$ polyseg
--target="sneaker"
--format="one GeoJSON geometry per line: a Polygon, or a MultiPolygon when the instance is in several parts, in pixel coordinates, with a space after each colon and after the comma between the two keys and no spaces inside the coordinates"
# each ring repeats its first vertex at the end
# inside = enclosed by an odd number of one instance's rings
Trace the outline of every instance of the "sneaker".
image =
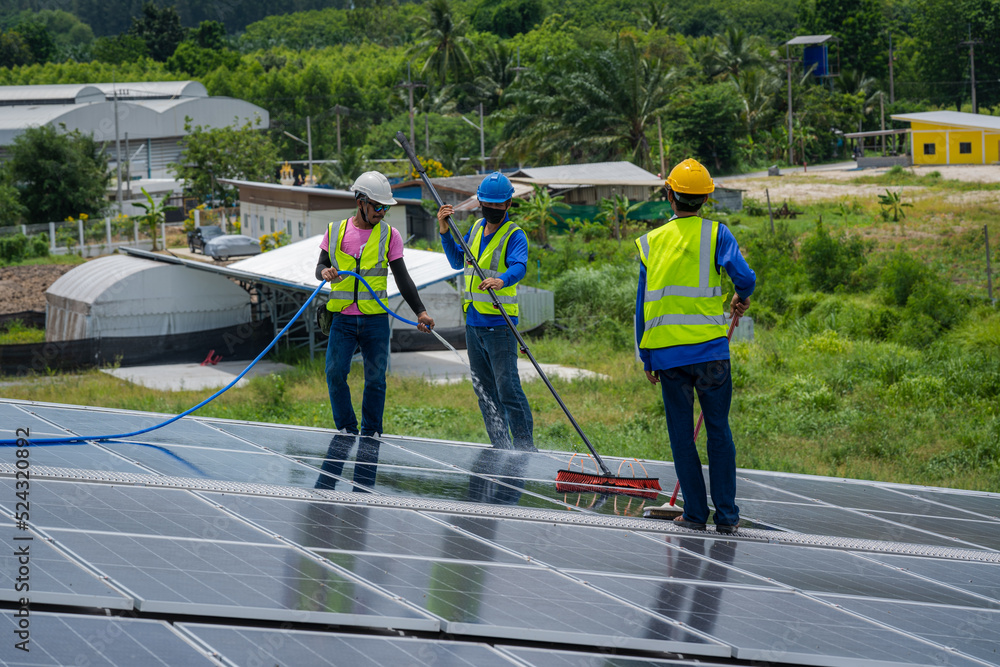
{"type": "Polygon", "coordinates": [[[688,520],[682,515],[675,518],[672,522],[676,525],[685,528],[702,531],[706,530],[706,523],[699,523],[688,520]]]}
{"type": "Polygon", "coordinates": [[[738,525],[720,525],[716,525],[716,532],[721,534],[728,535],[736,534],[738,530],[738,525]]]}

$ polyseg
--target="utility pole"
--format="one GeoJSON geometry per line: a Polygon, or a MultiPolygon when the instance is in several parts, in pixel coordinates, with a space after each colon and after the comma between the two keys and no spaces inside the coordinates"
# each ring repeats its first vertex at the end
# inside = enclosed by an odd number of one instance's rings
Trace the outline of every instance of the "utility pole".
{"type": "Polygon", "coordinates": [[[307,136],[308,158],[308,175],[306,179],[306,185],[315,185],[316,181],[313,170],[313,161],[311,137],[311,118],[307,115],[307,136]]]}
{"type": "Polygon", "coordinates": [[[332,110],[337,115],[337,151],[339,157],[342,149],[341,140],[341,115],[346,115],[350,112],[348,108],[338,104],[334,106],[332,110]]]}
{"type": "Polygon", "coordinates": [[[458,116],[468,124],[480,132],[481,158],[482,166],[485,173],[486,166],[485,150],[484,135],[483,106],[481,102],[479,105],[479,111],[480,121],[478,125],[463,116],[458,116]]]}
{"type": "Polygon", "coordinates": [[[881,129],[882,133],[884,133],[880,135],[882,154],[884,156],[886,155],[885,146],[885,125],[884,102],[884,93],[879,90],[880,107],[881,129]]]}
{"type": "Polygon", "coordinates": [[[787,74],[788,98],[787,102],[788,106],[788,115],[787,119],[788,129],[788,159],[789,165],[794,164],[793,131],[792,86],[792,64],[797,61],[790,58],[790,48],[786,43],[786,59],[779,59],[779,62],[786,64],[787,74]]]}
{"type": "Polygon", "coordinates": [[[113,106],[115,133],[116,155],[117,185],[117,194],[116,194],[119,211],[119,215],[123,215],[122,186],[122,180],[121,149],[119,133],[119,123],[118,100],[116,84],[113,80],[113,90],[114,102],[113,106]]]}
{"type": "Polygon", "coordinates": [[[660,153],[660,172],[663,179],[667,178],[666,166],[665,160],[661,118],[658,115],[657,122],[660,153]]]}
{"type": "Polygon", "coordinates": [[[890,98],[890,104],[894,104],[895,99],[894,96],[894,57],[892,43],[892,33],[890,30],[888,34],[889,40],[889,76],[890,98]]]}
{"type": "Polygon", "coordinates": [[[982,40],[973,40],[971,34],[971,24],[969,24],[968,29],[969,39],[959,44],[969,46],[971,90],[972,113],[977,113],[976,92],[974,53],[974,45],[982,43],[982,40]]]}
{"type": "Polygon", "coordinates": [[[529,68],[521,66],[520,51],[520,46],[518,46],[517,51],[517,65],[512,69],[515,73],[515,77],[517,77],[521,71],[525,71],[529,68]]]}
{"type": "Polygon", "coordinates": [[[411,146],[415,145],[414,105],[413,96],[413,92],[414,88],[425,88],[426,84],[411,82],[411,65],[408,61],[407,66],[407,81],[399,84],[395,87],[408,89],[409,103],[410,142],[411,146]]]}

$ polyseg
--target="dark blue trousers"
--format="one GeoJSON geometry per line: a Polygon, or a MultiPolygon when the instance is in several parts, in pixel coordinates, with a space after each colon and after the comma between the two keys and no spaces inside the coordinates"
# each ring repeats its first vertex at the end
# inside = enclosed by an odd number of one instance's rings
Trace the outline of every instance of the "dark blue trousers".
{"type": "Polygon", "coordinates": [[[712,500],[715,507],[714,521],[718,525],[736,525],[739,521],[739,509],[735,502],[736,484],[735,448],[728,419],[732,396],[732,383],[729,359],[688,365],[658,371],[675,469],[683,492],[685,518],[692,522],[707,523],[709,511],[701,461],[693,440],[694,430],[693,394],[696,390],[704,416],[704,428],[707,434],[707,449],[712,500]]]}

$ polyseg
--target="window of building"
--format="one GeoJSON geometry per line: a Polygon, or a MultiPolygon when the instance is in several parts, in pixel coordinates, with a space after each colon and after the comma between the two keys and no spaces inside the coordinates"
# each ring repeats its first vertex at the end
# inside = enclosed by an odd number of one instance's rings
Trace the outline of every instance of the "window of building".
{"type": "Polygon", "coordinates": [[[272,218],[270,218],[270,232],[273,233],[275,232],[275,220],[272,216],[272,218]]]}
{"type": "Polygon", "coordinates": [[[923,146],[923,155],[936,155],[936,145],[933,143],[924,143],[923,146]]]}
{"type": "Polygon", "coordinates": [[[286,231],[289,237],[293,236],[292,235],[292,222],[289,218],[287,221],[286,219],[286,231]]]}
{"type": "Polygon", "coordinates": [[[243,233],[252,235],[252,226],[250,220],[250,214],[243,214],[243,233]]]}
{"type": "Polygon", "coordinates": [[[304,238],[305,236],[305,226],[304,222],[299,221],[301,222],[298,222],[298,234],[299,238],[304,238]]]}
{"type": "Polygon", "coordinates": [[[959,150],[960,154],[971,154],[972,151],[971,146],[971,142],[959,142],[959,150]]]}

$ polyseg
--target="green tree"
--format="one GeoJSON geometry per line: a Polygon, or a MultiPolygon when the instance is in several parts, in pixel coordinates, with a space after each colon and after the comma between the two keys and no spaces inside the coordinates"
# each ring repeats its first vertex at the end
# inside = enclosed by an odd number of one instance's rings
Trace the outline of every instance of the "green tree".
{"type": "Polygon", "coordinates": [[[417,18],[419,22],[418,41],[411,47],[411,52],[424,55],[426,59],[422,72],[435,71],[442,82],[447,82],[449,73],[454,72],[456,76],[461,76],[463,72],[472,70],[471,62],[466,49],[471,48],[471,42],[465,35],[467,21],[465,18],[457,19],[447,0],[431,0],[425,5],[428,15],[417,18]]]}
{"type": "Polygon", "coordinates": [[[0,226],[12,226],[20,223],[23,217],[27,213],[25,207],[21,204],[18,190],[13,186],[5,182],[0,182],[0,226]]]}
{"type": "Polygon", "coordinates": [[[330,185],[336,188],[343,189],[348,189],[362,173],[369,170],[370,164],[362,149],[358,147],[344,148],[341,153],[337,155],[336,162],[323,165],[319,171],[319,179],[321,183],[330,185]]]}
{"type": "Polygon", "coordinates": [[[56,45],[45,23],[33,16],[23,17],[13,31],[20,35],[31,55],[31,63],[46,63],[56,55],[56,45]]]}
{"type": "Polygon", "coordinates": [[[732,85],[726,81],[705,86],[699,86],[677,95],[672,102],[666,117],[670,122],[672,142],[689,148],[699,160],[714,167],[711,171],[724,171],[735,166],[737,141],[745,135],[745,131],[739,119],[743,106],[738,96],[733,94],[732,85]]]}
{"type": "Polygon", "coordinates": [[[529,32],[534,26],[542,21],[545,13],[543,3],[539,0],[502,0],[498,3],[494,0],[482,0],[472,14],[472,22],[474,27],[481,32],[491,32],[503,38],[510,38],[522,33],[529,32]]]}
{"type": "Polygon", "coordinates": [[[654,0],[647,0],[642,6],[635,10],[638,18],[638,24],[641,29],[648,31],[669,29],[673,23],[673,16],[667,3],[654,0]]]}
{"type": "Polygon", "coordinates": [[[623,229],[626,224],[627,217],[641,206],[643,202],[630,203],[627,197],[623,195],[617,194],[609,199],[602,199],[598,205],[599,211],[599,218],[609,225],[612,231],[612,237],[621,242],[623,233],[623,229]]]}
{"type": "Polygon", "coordinates": [[[763,64],[760,53],[761,41],[758,37],[747,34],[744,30],[730,26],[719,38],[718,42],[717,61],[722,73],[734,78],[738,78],[740,73],[763,64]]]}
{"type": "Polygon", "coordinates": [[[628,159],[641,166],[650,166],[650,146],[647,131],[656,126],[656,117],[666,109],[668,88],[676,73],[668,69],[658,60],[645,57],[632,39],[623,38],[610,48],[591,52],[585,59],[572,53],[532,70],[516,91],[509,93],[515,107],[504,129],[504,141],[499,149],[508,155],[529,152],[546,159],[628,159]]]}
{"type": "Polygon", "coordinates": [[[226,28],[223,23],[216,21],[202,21],[197,28],[193,29],[190,36],[192,42],[199,47],[204,49],[221,50],[228,48],[228,41],[226,28]]]}
{"type": "Polygon", "coordinates": [[[166,62],[167,69],[178,74],[185,74],[197,77],[202,77],[220,67],[224,67],[231,71],[238,67],[241,59],[239,54],[226,50],[214,50],[200,47],[191,42],[182,42],[166,62]]]}
{"type": "Polygon", "coordinates": [[[15,31],[8,31],[0,34],[0,67],[5,68],[12,68],[31,63],[32,59],[32,54],[28,46],[20,34],[15,31]]]}
{"type": "Polygon", "coordinates": [[[227,205],[231,205],[237,198],[236,188],[219,183],[219,179],[228,179],[273,182],[278,160],[278,151],[268,135],[258,129],[249,121],[238,127],[234,125],[221,128],[192,127],[188,117],[185,124],[185,137],[179,163],[171,165],[172,172],[185,181],[185,193],[202,200],[221,192],[227,205]]]}
{"type": "Polygon", "coordinates": [[[176,210],[177,206],[168,206],[167,202],[172,194],[172,192],[167,192],[158,202],[142,187],[142,192],[147,201],[134,204],[146,212],[140,218],[140,223],[148,229],[152,240],[152,250],[157,251],[157,233],[160,226],[165,220],[165,216],[166,212],[176,210]]]}
{"type": "Polygon", "coordinates": [[[95,40],[91,49],[91,54],[94,60],[110,64],[124,64],[138,61],[148,56],[148,49],[144,40],[140,37],[129,34],[124,34],[113,37],[100,37],[95,40]]]}
{"type": "Polygon", "coordinates": [[[128,34],[141,38],[147,46],[150,57],[157,61],[166,61],[174,52],[185,36],[180,17],[176,9],[172,6],[160,8],[152,0],[148,0],[142,5],[141,16],[133,18],[128,34]]]}
{"type": "Polygon", "coordinates": [[[90,216],[99,216],[106,207],[106,190],[110,177],[107,167],[107,160],[101,147],[94,139],[75,130],[71,132],[60,132],[49,126],[30,127],[15,139],[9,150],[9,156],[3,167],[5,180],[18,189],[20,201],[26,211],[24,217],[28,223],[46,223],[61,220],[84,213],[90,216]]]}
{"type": "Polygon", "coordinates": [[[566,210],[570,207],[563,202],[563,195],[553,197],[545,186],[533,185],[534,192],[529,200],[514,200],[517,205],[516,214],[518,224],[528,235],[532,236],[541,243],[546,243],[548,238],[547,233],[548,227],[555,224],[563,218],[556,213],[557,210],[566,210]]]}
{"type": "MultiPolygon", "coordinates": [[[[853,66],[869,75],[882,76],[887,70],[887,39],[884,16],[879,0],[803,0],[800,11],[800,22],[809,34],[833,34],[841,40],[833,49],[839,49],[840,61],[853,66]]],[[[949,53],[954,58],[954,50],[949,53]]]]}

